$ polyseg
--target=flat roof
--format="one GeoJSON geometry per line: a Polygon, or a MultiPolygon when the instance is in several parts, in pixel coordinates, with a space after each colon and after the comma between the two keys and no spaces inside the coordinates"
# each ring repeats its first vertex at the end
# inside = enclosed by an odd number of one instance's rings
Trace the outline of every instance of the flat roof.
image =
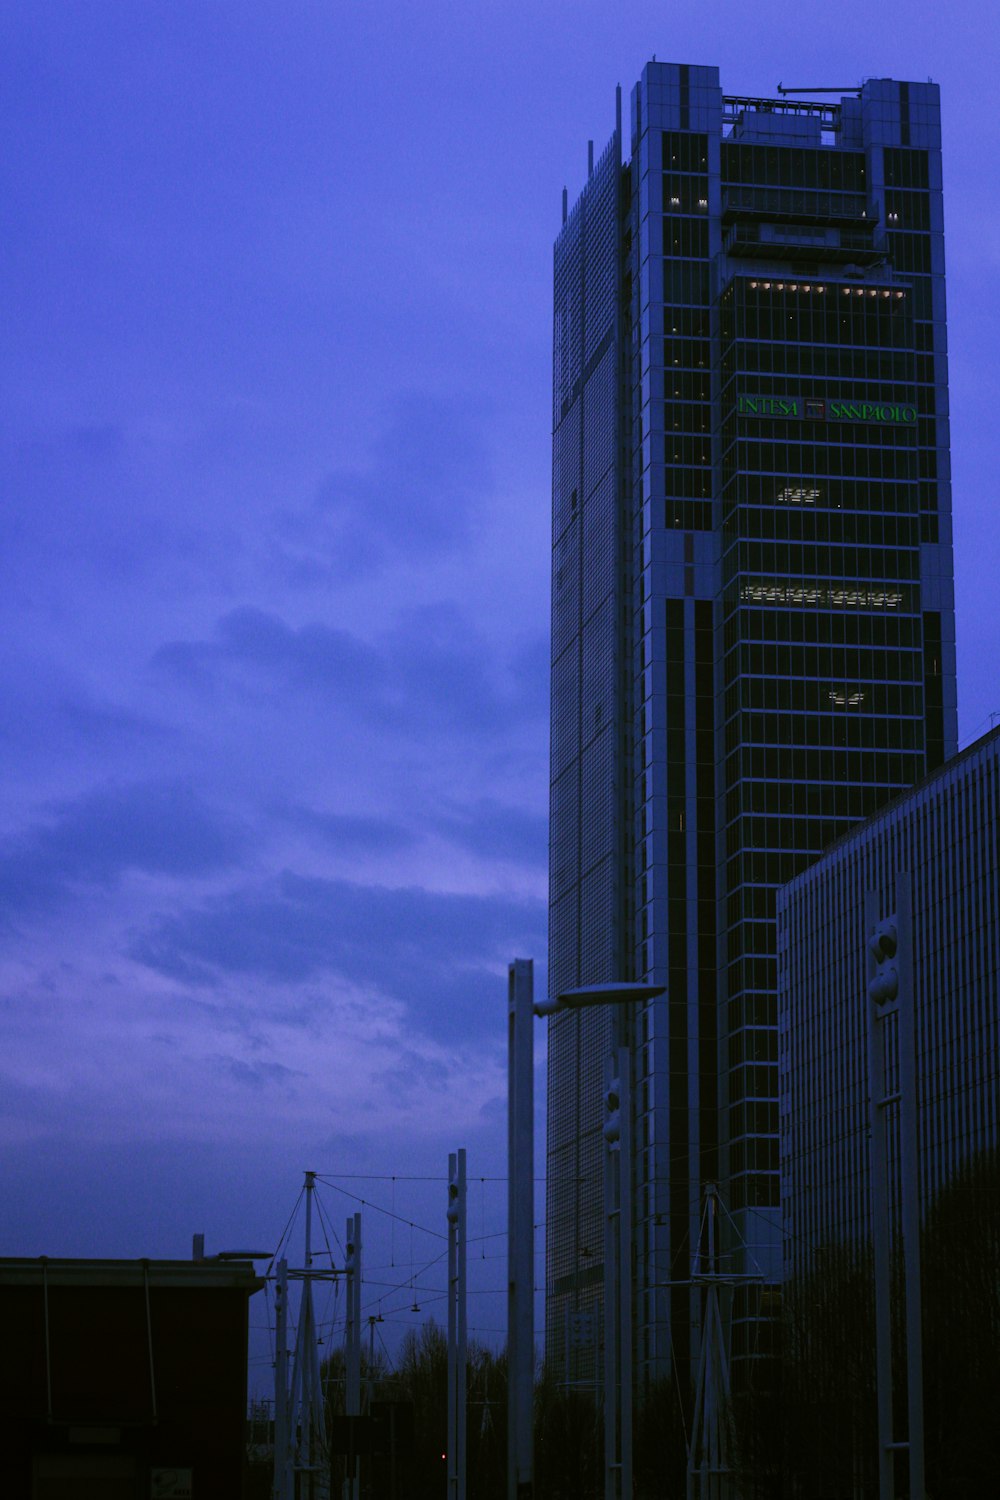
{"type": "Polygon", "coordinates": [[[253,1261],[236,1259],[195,1261],[187,1260],[52,1258],[43,1257],[0,1257],[0,1288],[20,1286],[101,1287],[182,1287],[192,1289],[241,1290],[251,1295],[264,1285],[263,1279],[256,1274],[253,1261]]]}

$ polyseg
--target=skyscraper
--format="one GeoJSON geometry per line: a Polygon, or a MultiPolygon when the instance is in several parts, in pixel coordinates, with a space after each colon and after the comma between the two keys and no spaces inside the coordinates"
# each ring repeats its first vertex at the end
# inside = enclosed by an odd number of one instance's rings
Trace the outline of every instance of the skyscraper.
{"type": "MultiPolygon", "coordinates": [[[[778,1174],[775,892],[839,835],[956,751],[956,732],[940,136],[937,86],[876,79],[832,102],[724,96],[716,68],[650,62],[632,93],[630,155],[622,162],[621,118],[572,210],[565,200],[554,260],[550,989],[630,978],[664,983],[667,994],[621,1019],[632,1056],[633,1343],[638,1382],[690,1368],[699,1340],[700,1295],[687,1282],[707,1183],[718,1183],[727,1218],[726,1266],[748,1279],[733,1292],[733,1357],[765,1352],[766,1312],[781,1273],[778,1174]]],[[[603,1251],[601,1092],[612,1019],[600,1010],[555,1015],[549,1037],[547,1260],[547,1352],[567,1381],[596,1381],[591,1312],[600,1313],[603,1251]]]]}

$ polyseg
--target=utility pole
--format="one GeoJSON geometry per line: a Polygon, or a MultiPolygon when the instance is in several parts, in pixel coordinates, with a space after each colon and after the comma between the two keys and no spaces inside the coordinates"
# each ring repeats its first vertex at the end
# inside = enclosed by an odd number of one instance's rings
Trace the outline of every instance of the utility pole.
{"type": "Polygon", "coordinates": [[[719,1298],[720,1287],[732,1286],[734,1278],[720,1275],[718,1261],[718,1192],[715,1184],[707,1183],[704,1190],[704,1207],[699,1245],[692,1261],[692,1284],[706,1287],[692,1432],[687,1471],[687,1500],[729,1500],[732,1475],[729,1462],[730,1380],[724,1327],[719,1298]]]}
{"type": "Polygon", "coordinates": [[[899,1450],[909,1453],[909,1500],[924,1500],[924,1456],[917,1075],[915,1001],[912,968],[911,888],[908,872],[896,872],[896,912],[880,920],[880,893],[869,890],[865,896],[867,971],[872,1230],[875,1276],[876,1354],[880,1500],[892,1500],[895,1495],[895,1455],[899,1450]],[[891,1280],[892,1223],[889,1175],[888,1110],[899,1106],[899,1196],[905,1284],[905,1372],[907,1396],[907,1439],[900,1441],[893,1437],[893,1374],[891,1280]]]}
{"type": "Polygon", "coordinates": [[[312,1246],[312,1215],[316,1173],[305,1172],[305,1249],[303,1270],[289,1272],[286,1258],[277,1262],[275,1287],[276,1345],[275,1366],[273,1500],[320,1500],[329,1500],[329,1463],[324,1400],[313,1299],[313,1280],[330,1280],[341,1273],[335,1269],[315,1270],[312,1246]],[[302,1281],[294,1351],[289,1359],[289,1278],[302,1281]]]}
{"type": "Polygon", "coordinates": [[[448,1365],[447,1488],[448,1500],[466,1500],[466,1370],[467,1330],[466,1150],[462,1149],[449,1155],[449,1176],[447,1214],[448,1234],[448,1365]]]}
{"type": "Polygon", "coordinates": [[[361,1410],[361,1291],[362,1267],[361,1214],[356,1213],[347,1220],[345,1241],[346,1249],[345,1412],[348,1418],[349,1445],[344,1494],[344,1500],[360,1500],[359,1452],[356,1433],[361,1410]]]}
{"type": "Polygon", "coordinates": [[[288,1290],[288,1274],[287,1259],[278,1260],[275,1289],[276,1348],[275,1371],[274,1422],[274,1469],[272,1493],[273,1500],[292,1500],[292,1477],[289,1432],[288,1353],[287,1318],[288,1290]]]}
{"type": "Polygon", "coordinates": [[[630,1053],[618,1040],[624,1032],[617,1019],[618,1008],[649,1000],[664,993],[664,986],[629,982],[611,982],[574,988],[533,1003],[533,961],[516,959],[509,967],[508,1006],[508,1234],[509,1297],[508,1302],[508,1500],[533,1500],[534,1259],[533,1016],[549,1017],[559,1011],[598,1006],[612,1006],[617,1109],[615,1131],[617,1171],[609,1160],[612,1142],[608,1136],[605,1169],[607,1215],[605,1234],[605,1344],[614,1350],[613,1369],[609,1369],[606,1355],[604,1391],[606,1434],[613,1429],[614,1441],[605,1444],[605,1495],[632,1500],[632,1258],[630,1053]]]}
{"type": "Polygon", "coordinates": [[[605,1318],[604,1411],[605,1457],[605,1500],[632,1500],[632,1275],[631,1149],[630,1050],[621,1046],[606,1062],[604,1180],[605,1235],[604,1252],[605,1318]]]}
{"type": "Polygon", "coordinates": [[[509,966],[508,1011],[508,1500],[533,1500],[534,1276],[534,1229],[533,960],[516,959],[509,966]]]}
{"type": "Polygon", "coordinates": [[[326,1500],[328,1493],[328,1465],[324,1406],[312,1293],[313,1267],[312,1242],[312,1211],[316,1172],[305,1171],[305,1255],[292,1381],[292,1392],[289,1419],[289,1433],[295,1452],[294,1469],[303,1476],[301,1494],[304,1500],[326,1500]]]}

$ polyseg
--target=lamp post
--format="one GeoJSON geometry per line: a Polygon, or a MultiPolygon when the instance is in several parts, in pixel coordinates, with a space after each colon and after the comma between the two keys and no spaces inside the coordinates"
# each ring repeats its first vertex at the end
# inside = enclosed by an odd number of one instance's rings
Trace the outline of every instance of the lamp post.
{"type": "MultiPolygon", "coordinates": [[[[509,1390],[508,1441],[508,1500],[533,1500],[534,1244],[533,1018],[599,1005],[623,1006],[656,998],[666,987],[632,982],[606,983],[569,989],[535,1003],[533,997],[533,961],[516,959],[509,967],[508,1014],[508,1368],[509,1390]]],[[[605,1500],[631,1500],[632,1431],[631,1294],[630,1054],[627,1046],[615,1045],[609,1066],[605,1102],[605,1391],[605,1500]]]]}

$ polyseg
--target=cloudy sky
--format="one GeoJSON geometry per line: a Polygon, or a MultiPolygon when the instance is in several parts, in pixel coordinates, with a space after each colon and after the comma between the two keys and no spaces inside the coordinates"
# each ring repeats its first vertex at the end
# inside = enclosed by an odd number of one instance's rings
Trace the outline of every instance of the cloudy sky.
{"type": "Polygon", "coordinates": [[[962,742],[977,736],[1000,706],[996,415],[1000,241],[995,9],[968,4],[715,5],[319,0],[38,0],[4,7],[2,30],[3,393],[0,780],[0,1254],[185,1255],[197,1228],[214,1244],[276,1240],[305,1166],[337,1173],[441,1173],[448,1148],[466,1144],[473,1174],[503,1171],[506,960],[545,953],[550,271],[562,186],[582,186],[588,136],[601,148],[613,125],[615,83],[628,92],[648,56],[719,64],[727,92],[772,95],[777,82],[845,86],[877,74],[941,82],[944,109],[962,742]]]}

